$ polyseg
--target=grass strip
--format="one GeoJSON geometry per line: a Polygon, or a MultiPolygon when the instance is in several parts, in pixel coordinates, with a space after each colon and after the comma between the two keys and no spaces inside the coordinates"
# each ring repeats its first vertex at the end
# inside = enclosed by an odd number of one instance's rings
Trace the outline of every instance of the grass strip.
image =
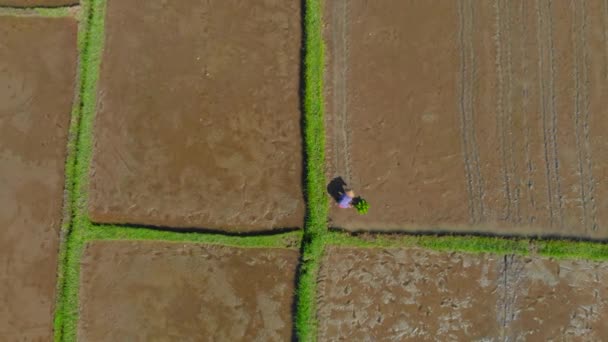
{"type": "Polygon", "coordinates": [[[86,213],[86,200],[83,196],[88,174],[88,164],[90,159],[92,139],[91,134],[92,120],[95,108],[95,96],[103,42],[103,21],[105,10],[105,0],[82,0],[78,44],[79,50],[80,104],[74,120],[78,120],[78,133],[76,138],[75,157],[71,165],[66,171],[66,182],[72,186],[67,186],[71,193],[69,197],[72,214],[71,226],[66,233],[65,251],[60,264],[64,268],[61,272],[61,291],[55,317],[55,341],[75,341],[78,310],[79,265],[82,251],[86,238],[84,230],[87,222],[86,213]]]}
{"type": "Polygon", "coordinates": [[[538,255],[559,259],[582,259],[600,261],[608,261],[608,245],[604,243],[581,241],[555,240],[538,240],[534,242],[538,255]]]}
{"type": "Polygon", "coordinates": [[[0,7],[0,15],[14,16],[35,17],[58,17],[75,16],[78,11],[70,10],[75,7],[56,7],[52,8],[40,7],[23,8],[9,7],[0,7]]]}
{"type": "Polygon", "coordinates": [[[303,241],[301,250],[302,254],[297,292],[297,308],[295,321],[296,335],[300,341],[316,341],[316,280],[324,245],[324,235],[327,231],[328,204],[325,192],[325,176],[324,172],[325,156],[325,139],[323,109],[323,93],[324,49],[322,35],[322,12],[320,0],[304,0],[304,27],[303,43],[304,47],[303,70],[304,85],[303,90],[303,124],[305,151],[306,190],[307,210],[303,241]]]}
{"type": "Polygon", "coordinates": [[[180,232],[163,231],[145,228],[122,227],[115,225],[90,225],[86,231],[86,240],[150,240],[176,242],[188,242],[193,243],[216,244],[237,247],[271,248],[292,247],[296,247],[301,244],[302,231],[296,231],[271,235],[234,236],[218,233],[180,232]]]}
{"type": "Polygon", "coordinates": [[[331,231],[325,237],[326,244],[342,246],[369,248],[393,248],[416,247],[424,248],[437,251],[451,251],[471,253],[519,254],[520,255],[528,255],[532,246],[528,239],[508,239],[497,237],[457,236],[410,235],[404,234],[352,234],[347,232],[331,231]]]}
{"type": "Polygon", "coordinates": [[[517,238],[466,236],[455,236],[391,234],[355,234],[339,231],[330,231],[324,238],[326,244],[341,246],[367,248],[392,248],[419,247],[437,251],[450,251],[470,253],[484,253],[530,255],[559,259],[577,259],[601,261],[608,261],[608,244],[600,242],[570,240],[566,239],[560,240],[517,238]]]}

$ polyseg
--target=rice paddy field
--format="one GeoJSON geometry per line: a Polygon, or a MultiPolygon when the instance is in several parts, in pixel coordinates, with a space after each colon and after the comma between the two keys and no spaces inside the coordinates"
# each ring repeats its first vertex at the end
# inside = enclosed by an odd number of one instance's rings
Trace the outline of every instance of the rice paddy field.
{"type": "Polygon", "coordinates": [[[0,323],[1,341],[294,341],[473,341],[601,340],[607,338],[608,285],[607,171],[608,121],[601,98],[608,86],[608,3],[604,1],[497,0],[489,1],[238,0],[186,1],[141,0],[0,0],[0,323]],[[367,216],[337,206],[330,185],[338,180],[371,203],[367,216]]]}

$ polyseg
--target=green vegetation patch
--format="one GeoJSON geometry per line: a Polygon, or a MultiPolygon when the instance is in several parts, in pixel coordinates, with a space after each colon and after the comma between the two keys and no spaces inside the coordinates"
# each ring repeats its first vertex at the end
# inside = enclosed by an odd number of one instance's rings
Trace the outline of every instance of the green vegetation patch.
{"type": "Polygon", "coordinates": [[[324,171],[325,159],[325,132],[324,127],[323,104],[324,49],[322,35],[322,23],[321,0],[306,0],[304,8],[304,58],[303,62],[304,82],[303,96],[304,110],[303,116],[305,145],[306,188],[307,211],[302,248],[302,256],[297,293],[297,309],[295,322],[297,338],[301,341],[316,341],[316,282],[319,265],[323,251],[323,237],[327,230],[328,204],[325,189],[326,180],[324,171]]]}

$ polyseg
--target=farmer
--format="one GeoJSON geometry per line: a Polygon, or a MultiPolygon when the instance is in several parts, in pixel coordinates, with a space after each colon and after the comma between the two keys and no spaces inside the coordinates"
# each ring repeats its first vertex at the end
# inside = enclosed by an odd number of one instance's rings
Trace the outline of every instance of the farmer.
{"type": "Polygon", "coordinates": [[[353,201],[355,197],[355,192],[350,189],[344,189],[344,193],[342,193],[340,198],[338,202],[338,206],[341,208],[352,208],[353,206],[353,201]]]}

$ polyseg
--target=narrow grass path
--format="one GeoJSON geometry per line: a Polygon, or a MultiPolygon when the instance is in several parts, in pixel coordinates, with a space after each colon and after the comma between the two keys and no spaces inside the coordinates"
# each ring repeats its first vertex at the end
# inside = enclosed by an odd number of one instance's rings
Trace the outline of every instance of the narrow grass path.
{"type": "Polygon", "coordinates": [[[324,247],[324,237],[327,232],[328,202],[325,192],[325,137],[323,107],[324,103],[323,97],[324,49],[322,34],[322,0],[304,0],[304,47],[303,70],[304,86],[303,91],[305,160],[306,182],[305,186],[307,205],[307,213],[301,250],[302,254],[297,292],[297,309],[295,322],[298,341],[312,341],[316,340],[317,323],[316,318],[316,294],[317,276],[324,247]]]}

